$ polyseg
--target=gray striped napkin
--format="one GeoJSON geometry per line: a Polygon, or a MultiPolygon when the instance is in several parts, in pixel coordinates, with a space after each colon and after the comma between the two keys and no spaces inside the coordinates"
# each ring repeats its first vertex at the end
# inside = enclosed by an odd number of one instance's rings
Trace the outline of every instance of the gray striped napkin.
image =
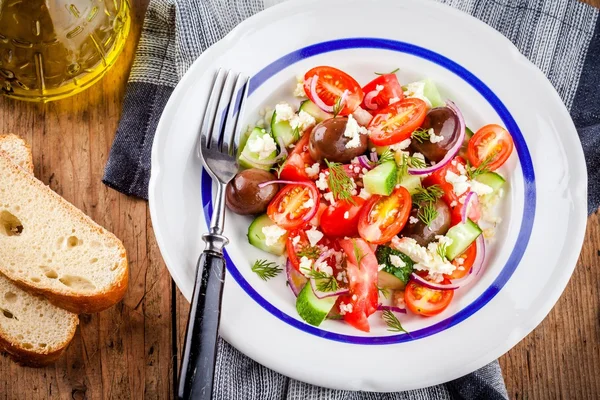
{"type": "MultiPolygon", "coordinates": [[[[150,173],[150,155],[154,133],[164,106],[178,81],[196,58],[206,49],[246,18],[282,0],[151,0],[125,98],[122,119],[107,163],[103,180],[105,184],[126,194],[146,198],[150,173]]],[[[578,130],[585,153],[589,177],[588,213],[594,212],[600,205],[600,87],[600,24],[597,10],[574,0],[440,0],[484,21],[506,36],[547,75],[569,110],[578,130]]],[[[224,400],[273,399],[365,400],[370,399],[502,399],[508,397],[499,366],[496,361],[469,375],[439,386],[407,392],[385,394],[329,390],[289,379],[272,371],[249,359],[221,340],[217,363],[215,398],[224,400]]]]}

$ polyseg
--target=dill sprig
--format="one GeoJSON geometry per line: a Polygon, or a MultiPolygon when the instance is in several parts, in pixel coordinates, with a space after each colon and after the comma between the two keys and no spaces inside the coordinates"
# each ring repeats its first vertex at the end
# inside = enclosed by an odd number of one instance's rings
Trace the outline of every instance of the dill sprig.
{"type": "Polygon", "coordinates": [[[393,312],[389,310],[385,310],[382,317],[388,327],[388,331],[392,332],[396,332],[400,333],[401,332],[406,333],[410,333],[404,329],[401,324],[397,317],[393,314],[393,312]]]}
{"type": "Polygon", "coordinates": [[[341,163],[330,162],[325,158],[325,162],[329,170],[329,174],[327,180],[329,188],[335,199],[346,201],[354,205],[356,205],[351,192],[354,188],[354,181],[348,176],[341,163]]]}
{"type": "Polygon", "coordinates": [[[278,275],[278,274],[284,270],[278,266],[277,266],[275,262],[269,262],[266,260],[256,260],[251,269],[255,273],[263,280],[266,281],[278,275]]]}
{"type": "Polygon", "coordinates": [[[360,266],[363,256],[364,258],[364,255],[362,251],[357,245],[355,240],[352,241],[353,245],[353,250],[357,265],[360,270],[360,266]]]}
{"type": "Polygon", "coordinates": [[[379,165],[385,162],[394,160],[394,154],[390,149],[386,149],[379,157],[377,163],[379,165]]]}
{"type": "Polygon", "coordinates": [[[467,159],[466,170],[467,175],[471,180],[481,175],[491,171],[489,167],[490,163],[496,158],[497,152],[493,152],[493,153],[486,157],[477,167],[473,167],[467,159]]]}
{"type": "Polygon", "coordinates": [[[400,69],[399,67],[397,68],[392,71],[387,73],[375,72],[373,72],[377,75],[384,75],[393,74],[397,73],[400,69]]]}
{"type": "Polygon", "coordinates": [[[422,203],[419,207],[419,209],[417,213],[417,217],[426,225],[429,227],[431,224],[439,215],[433,203],[429,202],[424,204],[422,203]]]}
{"type": "Polygon", "coordinates": [[[390,297],[389,296],[389,289],[381,287],[380,287],[376,285],[378,292],[386,298],[390,297]]]}
{"type": "Polygon", "coordinates": [[[419,128],[411,134],[411,138],[416,140],[420,143],[424,143],[426,141],[430,140],[430,134],[429,130],[421,129],[423,128],[419,128]]]}
{"type": "Polygon", "coordinates": [[[335,103],[333,107],[333,118],[336,118],[343,108],[342,96],[341,96],[337,98],[335,103]]]}
{"type": "Polygon", "coordinates": [[[316,246],[306,245],[300,249],[296,252],[297,258],[306,257],[310,259],[317,259],[321,254],[321,250],[316,246]]]}
{"type": "Polygon", "coordinates": [[[441,257],[439,258],[446,259],[447,247],[446,243],[439,243],[436,249],[437,254],[441,257]]]}
{"type": "Polygon", "coordinates": [[[444,192],[439,185],[433,185],[426,188],[417,188],[416,193],[412,195],[412,199],[414,204],[420,204],[424,202],[430,202],[434,203],[443,196],[444,192]]]}
{"type": "Polygon", "coordinates": [[[338,283],[334,276],[321,271],[311,270],[306,273],[306,275],[315,280],[317,289],[322,292],[334,292],[338,290],[338,283]]]}
{"type": "Polygon", "coordinates": [[[408,174],[408,168],[423,168],[426,166],[425,162],[421,158],[404,154],[403,154],[401,158],[401,162],[398,168],[399,178],[400,184],[408,174]]]}

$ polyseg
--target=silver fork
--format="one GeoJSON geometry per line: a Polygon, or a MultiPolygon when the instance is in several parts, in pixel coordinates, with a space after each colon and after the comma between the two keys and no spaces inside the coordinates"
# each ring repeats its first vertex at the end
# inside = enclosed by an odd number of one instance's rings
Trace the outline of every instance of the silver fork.
{"type": "Polygon", "coordinates": [[[206,170],[217,185],[214,207],[209,232],[202,236],[206,244],[205,249],[198,259],[196,276],[186,333],[178,387],[178,399],[210,400],[212,395],[217,343],[225,270],[225,261],[223,257],[223,248],[229,241],[223,234],[225,211],[225,189],[228,182],[234,177],[238,170],[236,156],[242,125],[242,114],[248,90],[249,78],[241,74],[221,69],[216,74],[204,117],[197,146],[198,155],[201,159],[206,170]]]}

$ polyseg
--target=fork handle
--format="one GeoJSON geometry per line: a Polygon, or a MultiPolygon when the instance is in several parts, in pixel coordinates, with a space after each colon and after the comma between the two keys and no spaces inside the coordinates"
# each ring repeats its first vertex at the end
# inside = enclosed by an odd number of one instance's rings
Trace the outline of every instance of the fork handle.
{"type": "Polygon", "coordinates": [[[225,274],[225,261],[222,255],[218,252],[206,249],[199,257],[197,268],[195,285],[190,308],[185,338],[183,355],[178,387],[178,398],[186,400],[190,399],[199,400],[211,400],[212,396],[216,356],[218,332],[225,274]]]}

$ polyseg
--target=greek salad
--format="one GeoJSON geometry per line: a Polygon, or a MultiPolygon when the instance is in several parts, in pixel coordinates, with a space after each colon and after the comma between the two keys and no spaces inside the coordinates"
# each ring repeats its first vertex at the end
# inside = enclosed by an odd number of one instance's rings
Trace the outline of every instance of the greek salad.
{"type": "Polygon", "coordinates": [[[456,289],[467,285],[480,274],[484,265],[486,241],[493,240],[494,229],[501,220],[495,213],[495,207],[503,194],[506,179],[497,172],[513,152],[513,140],[505,128],[495,124],[469,129],[458,106],[450,100],[442,100],[434,82],[427,79],[402,85],[395,71],[378,75],[363,87],[345,72],[330,66],[317,66],[299,77],[294,92],[298,104],[282,102],[261,111],[261,120],[247,132],[240,146],[238,161],[242,169],[228,185],[226,192],[227,205],[235,213],[256,216],[248,228],[248,240],[251,245],[282,258],[282,264],[258,259],[250,267],[260,278],[267,280],[285,271],[288,285],[295,296],[297,313],[307,323],[318,326],[326,319],[342,320],[361,331],[370,332],[369,316],[379,313],[392,332],[406,332],[401,323],[402,314],[411,313],[426,317],[442,313],[452,301],[456,289]]]}

